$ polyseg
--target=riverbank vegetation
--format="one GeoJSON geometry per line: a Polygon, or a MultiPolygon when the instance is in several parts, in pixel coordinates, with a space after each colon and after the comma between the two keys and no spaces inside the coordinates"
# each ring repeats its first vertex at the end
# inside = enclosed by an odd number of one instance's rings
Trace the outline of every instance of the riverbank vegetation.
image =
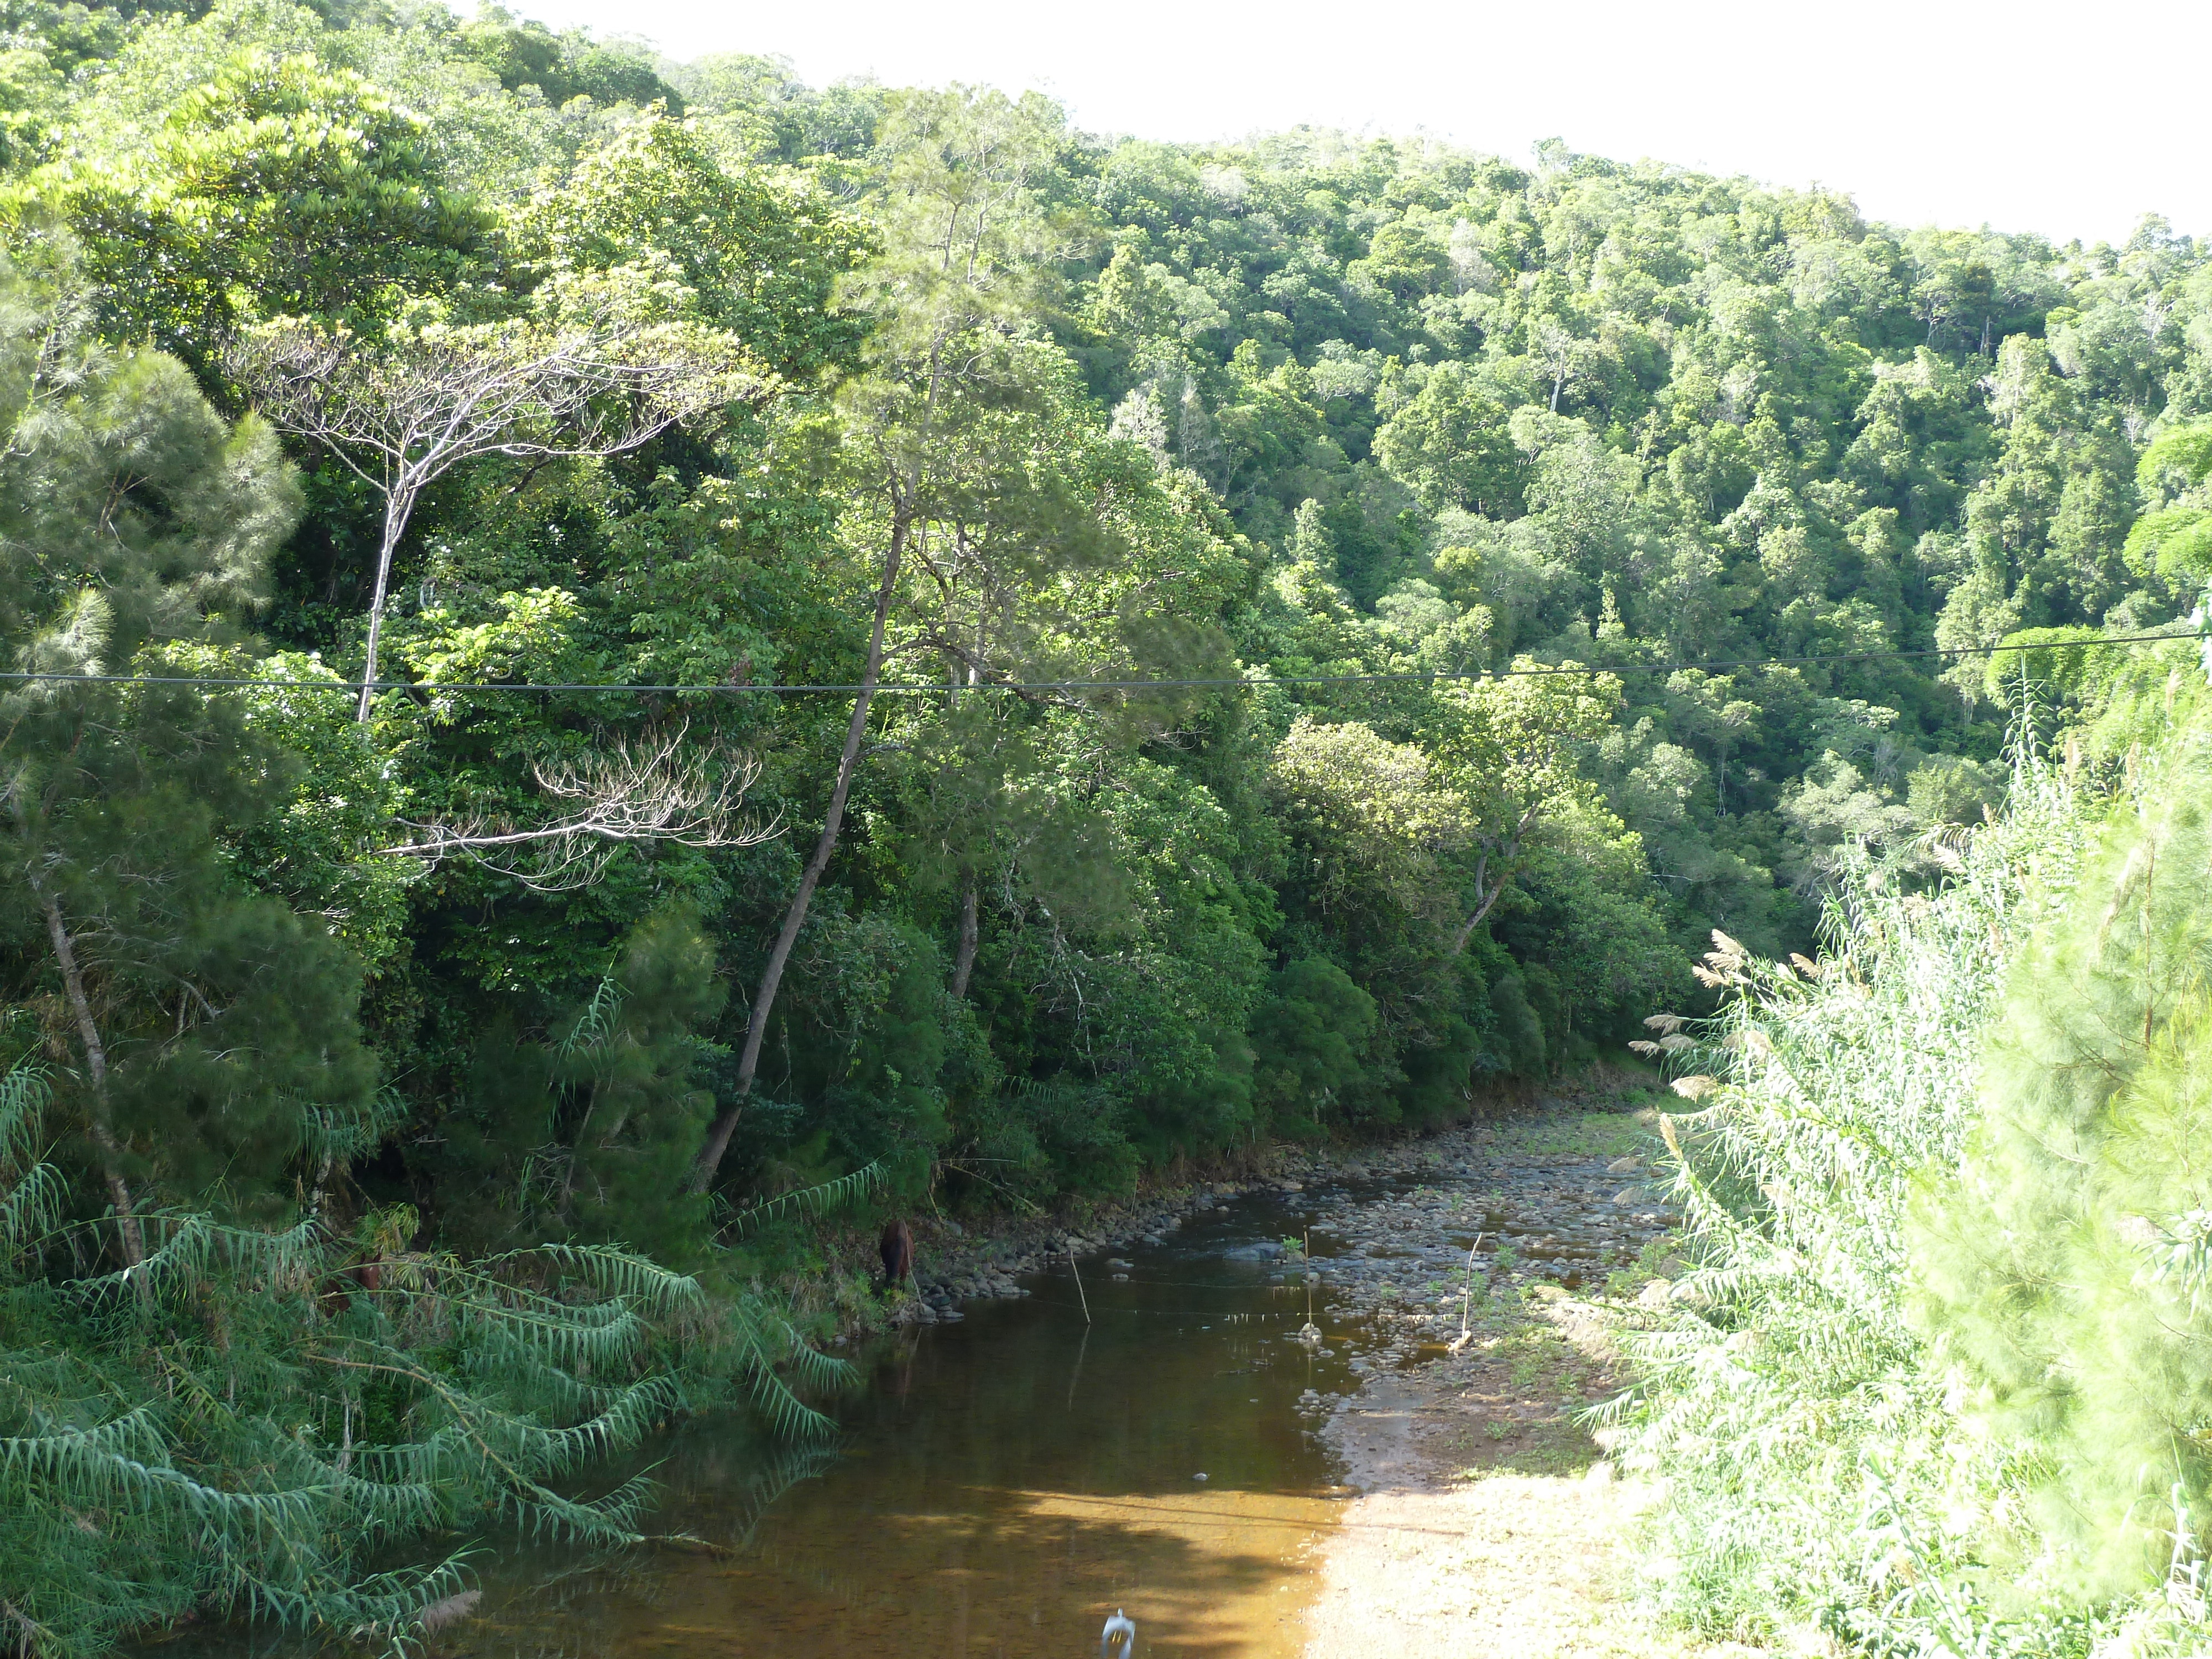
{"type": "MultiPolygon", "coordinates": [[[[371,1578],[364,1553],[500,1513],[528,1524],[635,1531],[634,1494],[586,1502],[562,1480],[670,1412],[817,1368],[774,1289],[809,1247],[760,1205],[797,1192],[957,1210],[1125,1192],[1147,1171],[1448,1121],[1492,1086],[1613,1054],[1653,1008],[1767,1007],[1764,961],[1818,950],[1824,913],[1904,932],[2057,879],[1996,865],[2087,787],[2006,757],[2020,676],[2112,709],[2146,647],[2094,643],[2179,627],[2208,574],[2212,266],[2155,220],[2120,248],[1867,224],[1846,198],[1539,148],[1527,162],[1311,130],[1210,148],[1090,137],[1038,96],[805,84],[764,58],[665,63],[641,48],[436,7],[9,3],[1,12],[0,681],[0,1540],[10,1640],[66,1653],[195,1605],[402,1633],[454,1584],[435,1564],[371,1578]],[[1702,987],[1689,970],[1717,928],[1738,943],[1702,987]]],[[[2081,1318],[2053,1298],[2009,1357],[1982,1309],[2005,1272],[1964,1233],[1929,1288],[2014,1415],[2096,1440],[2041,1378],[2081,1318]]],[[[1993,1152],[1990,1172],[1929,1214],[2093,1201],[1993,1152]]],[[[1951,1157],[1972,1127],[1948,1104],[1887,1103],[1917,1158],[1951,1157]]],[[[1980,959],[1929,1013],[1964,1045],[2001,972],[1980,959]]],[[[1860,1365],[1902,1364],[1909,1298],[1885,1304],[1860,1365]]],[[[1733,1619],[1726,1573],[1698,1568],[1697,1618],[1733,1619]]]]}
{"type": "Polygon", "coordinates": [[[2058,666],[2056,746],[2021,726],[2008,805],[1991,824],[1929,844],[1947,873],[1930,894],[1867,860],[1838,883],[1820,959],[1762,963],[1723,938],[1702,971],[1725,1001],[1711,1021],[1663,1020],[1680,1091],[1698,1103],[1666,1124],[1694,1266],[1673,1288],[1669,1312],[1632,1340],[1647,1382],[1614,1407],[1631,1466],[1666,1473],[1669,1493],[1648,1585],[1661,1608],[1712,1632],[1860,1650],[2062,1655],[2195,1653],[2205,1639],[2203,1212],[2208,904],[2204,818],[2212,705],[2193,649],[2128,664],[2058,666]]]}

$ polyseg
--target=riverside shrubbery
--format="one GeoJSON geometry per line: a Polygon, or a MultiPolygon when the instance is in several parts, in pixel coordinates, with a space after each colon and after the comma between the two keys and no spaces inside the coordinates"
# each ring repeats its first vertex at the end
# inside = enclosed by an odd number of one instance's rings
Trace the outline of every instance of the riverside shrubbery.
{"type": "Polygon", "coordinates": [[[2132,710],[2124,759],[2017,755],[2008,806],[1986,827],[1919,843],[1941,879],[1910,879],[1897,863],[1862,863],[1838,888],[1820,962],[1759,963],[1723,938],[1703,972],[1724,996],[1715,1018],[1663,1040],[1695,1109],[1665,1123],[1692,1261],[1653,1326],[1632,1338],[1647,1382],[1623,1408],[1623,1455],[1669,1482],[1648,1567],[1651,1595],[1674,1618],[1742,1637],[1815,1636],[1849,1651],[2048,1654],[2195,1651],[2208,1626],[2201,1589],[2212,1403],[2212,1036],[2206,969],[2212,964],[2212,726],[2192,663],[2178,654],[2107,702],[2132,710]]]}

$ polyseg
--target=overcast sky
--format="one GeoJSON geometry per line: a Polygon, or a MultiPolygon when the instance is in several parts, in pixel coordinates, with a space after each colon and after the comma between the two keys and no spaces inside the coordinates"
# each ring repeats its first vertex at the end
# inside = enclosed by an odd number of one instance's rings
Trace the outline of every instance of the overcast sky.
{"type": "Polygon", "coordinates": [[[1646,156],[1794,185],[1817,181],[1853,195],[1870,218],[2040,231],[2057,240],[2124,240],[2144,212],[2163,212],[2180,232],[2212,234],[2212,125],[2202,93],[2212,46],[2212,1],[2109,0],[2104,5],[1969,4],[1955,0],[1849,0],[1822,5],[1741,0],[1571,3],[1248,3],[1246,0],[1121,0],[1091,4],[959,0],[509,0],[510,9],[557,25],[644,36],[679,58],[727,50],[784,55],[811,83],[870,74],[890,84],[981,82],[1054,94],[1084,129],[1175,140],[1216,139],[1306,123],[1399,134],[1424,131],[1519,160],[1537,139],[1559,135],[1573,149],[1623,158],[1646,156]]]}

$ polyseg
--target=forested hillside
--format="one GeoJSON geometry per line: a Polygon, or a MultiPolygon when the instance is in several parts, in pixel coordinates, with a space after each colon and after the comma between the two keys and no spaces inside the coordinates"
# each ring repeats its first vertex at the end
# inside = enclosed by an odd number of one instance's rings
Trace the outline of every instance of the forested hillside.
{"type": "MultiPolygon", "coordinates": [[[[1493,1086],[1613,1055],[1654,1009],[1711,1006],[1690,968],[1717,928],[1761,957],[1815,950],[1824,894],[1865,856],[1907,888],[1944,878],[1948,831],[2001,811],[2019,692],[2084,654],[1972,648],[2157,631],[2187,617],[2212,569],[2212,261],[2154,220],[2123,248],[1866,223],[1848,198],[1539,148],[1523,161],[1310,130],[1210,148],[1092,138],[1038,96],[804,84],[756,57],[678,64],[503,15],[253,0],[145,12],[9,0],[0,67],[0,635],[4,635],[0,1214],[7,1290],[0,1434],[77,1437],[38,1455],[177,1468],[252,1463],[282,1492],[349,1475],[356,1419],[402,1440],[359,1524],[396,1537],[472,1504],[623,1534],[636,1495],[568,1515],[539,1480],[731,1382],[760,1389],[794,1339],[744,1286],[780,1264],[732,1213],[840,1177],[957,1210],[1127,1191],[1146,1169],[1443,1121],[1493,1086]],[[344,1396],[264,1373],[210,1420],[175,1415],[177,1375],[220,1395],[230,1296],[267,1340],[305,1297],[344,1396]],[[162,1334],[100,1359],[92,1356],[125,1310],[162,1334]],[[477,1463],[438,1424],[486,1426],[477,1463]]],[[[301,1620],[403,1623],[446,1579],[362,1589],[337,1557],[171,1564],[160,1584],[67,1520],[80,1496],[0,1518],[0,1559],[42,1563],[39,1626],[72,1644],[211,1595],[301,1620]],[[82,1570],[139,1585],[105,1610],[66,1585],[82,1570]]],[[[174,1554],[191,1528],[149,1488],[148,1535],[174,1554]]]]}

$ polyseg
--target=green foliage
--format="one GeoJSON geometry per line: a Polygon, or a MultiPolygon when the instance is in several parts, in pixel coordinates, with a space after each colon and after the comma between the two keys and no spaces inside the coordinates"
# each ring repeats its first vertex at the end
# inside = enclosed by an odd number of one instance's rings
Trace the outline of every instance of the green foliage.
{"type": "Polygon", "coordinates": [[[1663,1120],[1691,1264],[1649,1328],[1629,1339],[1646,1380],[1616,1406],[1630,1466],[1665,1473],[1673,1486],[1648,1590],[1662,1611],[1703,1628],[1756,1640],[1797,1628],[1875,1652],[1996,1640],[2004,1653],[2075,1650],[2033,1605],[2008,1609],[2014,1623],[1990,1634],[1992,1588],[1984,1570],[2021,1530],[2016,1497],[2035,1462],[1960,1428],[1944,1356],[1918,1328],[1913,1218],[1929,1175],[1955,1167],[1975,1130],[1972,1086],[1977,1045],[2003,1006],[2005,971],[2073,882],[2088,808],[2054,769],[2027,764],[2014,777],[2005,816],[1949,841],[1950,882],[1933,898],[1910,895],[1863,863],[1831,915],[1829,945],[1818,962],[1762,963],[1721,935],[1700,974],[1727,999],[1714,1021],[1686,1029],[1679,1016],[1654,1017],[1662,1049],[1696,1109],[1663,1120]]]}
{"type": "MultiPolygon", "coordinates": [[[[1859,1651],[1965,1650],[2024,1655],[2192,1652],[2203,1640],[2200,1255],[2206,751],[2202,697],[2149,663],[2140,677],[2164,688],[2133,730],[2116,799],[2087,791],[2097,761],[2072,747],[2063,766],[2033,758],[2030,720],[2004,808],[1987,823],[1942,830],[1925,842],[1948,873],[1931,896],[1900,891],[1896,870],[1862,862],[1818,963],[1761,963],[1723,936],[1700,975],[1727,997],[1720,1018],[1701,1027],[1661,1015],[1654,1043],[1698,1109],[1664,1121],[1692,1265],[1632,1344],[1647,1381],[1613,1407],[1631,1462],[1667,1474],[1672,1492],[1650,1589],[1662,1607],[1702,1627],[1747,1636],[1819,1632],[1859,1651]]],[[[2124,675],[2099,695],[2116,703],[2129,696],[2124,675]]]]}
{"type": "Polygon", "coordinates": [[[489,7],[458,31],[459,44],[467,55],[485,65],[510,92],[529,87],[556,107],[580,97],[601,105],[664,103],[676,115],[683,113],[682,98],[657,74],[648,57],[616,44],[596,43],[580,31],[560,36],[537,21],[516,19],[502,8],[489,7]]]}
{"type": "Polygon", "coordinates": [[[7,212],[14,223],[56,211],[81,240],[107,330],[121,337],[146,337],[193,361],[204,362],[224,330],[250,318],[304,313],[373,331],[411,295],[458,282],[484,228],[480,210],[444,185],[424,126],[362,76],[306,58],[249,50],[176,104],[146,152],[120,167],[66,171],[27,180],[7,212]]]}
{"type": "Polygon", "coordinates": [[[1481,391],[1464,366],[1454,362],[1427,377],[1419,392],[1376,434],[1376,453],[1393,473],[1413,487],[1431,509],[1451,506],[1497,520],[1514,517],[1519,505],[1524,464],[1506,428],[1505,408],[1481,391]]]}
{"type": "MultiPolygon", "coordinates": [[[[543,1119],[514,1208],[557,1242],[473,1260],[419,1243],[412,1204],[373,1205],[353,1179],[410,1120],[410,1103],[384,1089],[360,1027],[361,946],[392,956],[405,892],[372,849],[395,828],[392,763],[317,685],[335,683],[312,658],[254,659],[238,625],[298,504],[292,477],[258,422],[222,422],[173,358],[97,345],[65,247],[44,245],[45,264],[7,271],[1,347],[14,381],[0,518],[18,550],[0,617],[12,660],[63,674],[146,668],[119,684],[31,680],[5,692],[7,789],[0,799],[0,945],[11,1004],[0,1107],[0,1553],[12,1626],[41,1652],[94,1652],[131,1627],[208,1607],[333,1635],[407,1636],[459,1583],[459,1559],[408,1561],[418,1539],[494,1521],[602,1542],[635,1540],[648,1482],[579,1498],[588,1466],[632,1445],[673,1412],[744,1397],[788,1429],[821,1426],[778,1370],[821,1382],[837,1375],[746,1289],[702,1287],[611,1242],[617,1234],[693,1261],[709,1258],[706,1200],[674,1197],[710,1104],[695,1080],[722,993],[696,925],[672,910],[636,926],[598,991],[538,1034],[543,1119]],[[241,680],[237,692],[199,691],[166,678],[179,669],[241,680]]],[[[482,1237],[491,1218],[450,1203],[447,1239],[482,1237]]]]}
{"type": "MultiPolygon", "coordinates": [[[[1306,131],[1219,146],[1091,140],[1038,95],[805,85],[769,58],[678,64],[514,17],[240,1],[125,15],[21,1],[0,63],[1,645],[13,670],[137,674],[122,687],[37,681],[0,692],[0,974],[45,1139],[8,1141],[10,1352],[58,1354],[11,1433],[46,1481],[110,1450],[286,1516],[338,1504],[289,1579],[242,1534],[186,1568],[146,1486],[147,1567],[64,1492],[6,1581],[98,1583],[112,1613],[39,1605],[71,1646],[198,1599],[396,1632],[445,1578],[368,1579],[356,1555],[478,1513],[634,1533],[634,1492],[581,1522],[548,1497],[659,1414],[745,1389],[795,1422],[773,1366],[818,1367],[744,1291],[717,1238],[730,1216],[766,1261],[822,1204],[867,1194],[982,1206],[1130,1191],[1148,1169],[1295,1137],[1394,1133],[1463,1114],[1486,1075],[1545,1076],[1604,1052],[1658,1002],[1717,1015],[1714,1107],[1680,1129],[1701,1262],[1649,1347],[1656,1376],[1636,1443],[1670,1473],[1678,1609],[1715,1627],[1814,1621],[1838,1641],[1898,1650],[2044,1638],[1987,1575],[2076,1549],[2022,1505],[2076,1474],[2103,1515],[2172,1495],[2116,1472],[2153,1417],[2195,1432],[2184,1394],[2087,1407],[2112,1366],[2188,1370],[2117,1315],[2100,1358],[2064,1295],[2036,1302],[2016,1374],[1983,1358],[1984,1441],[1954,1436],[1902,1243],[1911,1186],[1966,1145],[1969,1063],[2003,967],[2068,883],[2086,793],[2142,784],[2196,664],[2106,644],[2188,614],[2205,581],[2212,294],[2199,247],[2154,222],[2118,248],[1867,223],[1844,198],[1546,149],[1533,169],[1450,149],[1306,131]],[[360,432],[313,438],[311,402],[513,363],[560,337],[573,353],[411,483],[384,476],[360,432]],[[475,1433],[533,1486],[459,1465],[448,1510],[329,1495],[331,1414],[420,1474],[475,1433]],[[714,787],[760,835],[675,833],[638,805],[655,787],[714,787]],[[574,353],[652,343],[659,421],[574,353]],[[2006,718],[2027,693],[2065,767],[2002,762],[2006,718]],[[404,680],[356,724],[331,690],[370,659],[404,680]],[[637,799],[588,801],[615,757],[645,755],[637,799]],[[680,1195],[701,1146],[726,1146],[714,1193],[680,1195]],[[1816,977],[1752,965],[1813,945],[1833,946],[1816,977]],[[864,706],[811,691],[878,675],[901,688],[864,706]],[[313,1352],[392,1370],[276,1358],[286,1320],[313,1352]]],[[[2187,1333],[2195,1266],[2185,1063],[2158,1048],[2094,1127],[2115,1160],[1984,1181],[2037,1220],[2038,1272],[2118,1287],[2187,1333]]],[[[2095,996],[2120,933],[2064,958],[2095,996]]]]}
{"type": "Polygon", "coordinates": [[[0,369],[9,431],[0,460],[0,532],[12,553],[0,569],[0,624],[21,669],[91,672],[125,671],[141,648],[236,628],[266,592],[266,559],[299,513],[299,491],[272,434],[258,420],[224,422],[178,362],[148,349],[106,345],[93,331],[92,299],[65,236],[31,237],[0,270],[0,369]]]}
{"type": "Polygon", "coordinates": [[[157,1248],[123,1274],[70,1278],[46,1266],[70,1254],[54,1217],[58,1170],[37,1159],[47,1095],[40,1074],[20,1063],[0,1079],[0,1542],[11,1621],[37,1652],[94,1653],[131,1626],[207,1605],[329,1638],[416,1635],[425,1610],[461,1589],[464,1554],[407,1559],[414,1539],[501,1521],[538,1534],[606,1543],[635,1542],[652,1487],[641,1477],[586,1497],[574,1494],[589,1466],[632,1447],[672,1413],[747,1393],[795,1428],[820,1425],[774,1371],[793,1346],[789,1333],[743,1300],[710,1299],[697,1283],[616,1248],[558,1245],[473,1261],[412,1248],[413,1211],[372,1212],[348,1237],[309,1218],[283,1231],[244,1230],[185,1211],[144,1218],[157,1248]]]}
{"type": "Polygon", "coordinates": [[[700,319],[737,336],[754,360],[793,380],[811,380],[827,368],[852,366],[861,333],[854,319],[832,309],[834,288],[858,263],[866,240],[860,226],[828,204],[819,190],[749,172],[734,176],[718,167],[692,130],[665,116],[651,114],[624,125],[605,144],[586,154],[558,188],[544,189],[517,216],[515,252],[554,272],[647,266],[683,284],[700,319]]]}
{"type": "Polygon", "coordinates": [[[2212,905],[2206,897],[2212,842],[2204,810],[2212,763],[2201,727],[2165,750],[2118,809],[2058,915],[2012,966],[1979,1079],[1981,1118],[1955,1176],[1931,1194],[1922,1217],[1923,1253],[1930,1263],[1931,1322],[1971,1381],[1972,1407],[2034,1471],[2026,1486],[2037,1543],[2024,1572],[2066,1593],[2107,1595],[2135,1590],[2163,1577],[2178,1548],[2201,1558],[2209,1465],[2201,1439],[2207,1418],[2203,1222],[2207,1200],[2202,1152],[2212,1107],[2212,905]]]}
{"type": "Polygon", "coordinates": [[[1319,1135],[1333,1118],[1332,1104],[1363,1080],[1368,1048],[1375,1031],[1376,1005],[1339,966],[1325,958],[1305,957],[1289,963],[1274,975],[1268,1000],[1255,1017],[1255,1096],[1273,1133],[1294,1137],[1319,1135]]]}

